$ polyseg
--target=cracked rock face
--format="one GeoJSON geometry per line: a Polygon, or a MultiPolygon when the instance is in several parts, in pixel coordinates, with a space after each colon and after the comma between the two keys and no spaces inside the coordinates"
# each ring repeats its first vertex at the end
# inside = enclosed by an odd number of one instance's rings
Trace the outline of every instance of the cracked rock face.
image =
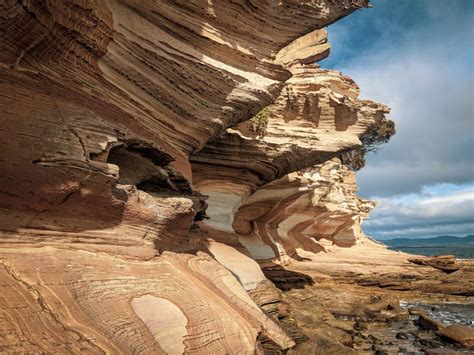
{"type": "Polygon", "coordinates": [[[380,122],[389,109],[383,105],[357,98],[359,90],[353,81],[339,73],[321,69],[312,63],[329,55],[325,26],[369,4],[367,0],[273,1],[20,1],[6,0],[0,7],[0,180],[0,284],[6,292],[1,292],[0,347],[7,352],[122,353],[246,353],[285,350],[306,339],[292,319],[290,309],[260,267],[297,260],[299,249],[314,253],[354,245],[364,237],[359,224],[374,205],[357,197],[354,174],[340,163],[339,155],[361,147],[361,137],[380,122]],[[264,134],[257,132],[249,120],[265,107],[269,115],[264,134]]]}

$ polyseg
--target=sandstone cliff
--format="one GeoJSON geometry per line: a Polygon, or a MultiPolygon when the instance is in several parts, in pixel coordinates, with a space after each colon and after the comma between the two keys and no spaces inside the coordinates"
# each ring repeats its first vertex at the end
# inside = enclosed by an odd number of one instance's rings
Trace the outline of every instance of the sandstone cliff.
{"type": "Polygon", "coordinates": [[[384,121],[388,107],[358,98],[359,90],[351,79],[313,64],[330,53],[325,26],[369,4],[367,0],[271,1],[165,1],[112,0],[6,1],[0,7],[0,106],[2,121],[0,128],[0,262],[1,305],[0,350],[9,352],[118,353],[247,353],[287,349],[304,340],[279,292],[261,269],[299,259],[298,250],[315,253],[365,242],[359,225],[374,205],[357,197],[354,173],[341,163],[340,156],[362,148],[365,136],[384,121]]]}

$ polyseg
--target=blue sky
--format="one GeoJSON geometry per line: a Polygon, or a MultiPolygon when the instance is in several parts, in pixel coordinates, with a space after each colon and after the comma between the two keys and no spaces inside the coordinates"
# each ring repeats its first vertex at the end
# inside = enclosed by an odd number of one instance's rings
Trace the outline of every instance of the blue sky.
{"type": "Polygon", "coordinates": [[[361,196],[378,201],[378,206],[364,225],[366,233],[379,239],[399,237],[427,237],[441,235],[459,235],[474,234],[474,25],[474,0],[372,0],[373,8],[361,10],[332,25],[328,29],[332,50],[329,58],[318,63],[324,68],[336,69],[352,77],[361,86],[361,96],[385,103],[393,109],[390,116],[397,124],[397,134],[380,152],[368,156],[366,167],[358,173],[361,196]]]}

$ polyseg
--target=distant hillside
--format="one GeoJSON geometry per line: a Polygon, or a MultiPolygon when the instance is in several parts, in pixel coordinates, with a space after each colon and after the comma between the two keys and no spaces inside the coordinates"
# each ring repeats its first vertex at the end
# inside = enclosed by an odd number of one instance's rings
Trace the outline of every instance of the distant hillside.
{"type": "Polygon", "coordinates": [[[474,235],[469,235],[464,237],[446,236],[440,236],[432,238],[415,239],[403,238],[399,238],[388,240],[383,241],[386,245],[393,247],[434,247],[439,246],[466,245],[470,245],[474,246],[474,235]]]}

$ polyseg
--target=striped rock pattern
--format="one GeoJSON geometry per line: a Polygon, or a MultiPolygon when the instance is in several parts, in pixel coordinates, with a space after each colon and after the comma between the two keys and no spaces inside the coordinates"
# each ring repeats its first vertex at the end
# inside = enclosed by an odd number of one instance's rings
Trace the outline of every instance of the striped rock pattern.
{"type": "Polygon", "coordinates": [[[202,193],[209,196],[207,213],[212,218],[202,223],[204,228],[221,240],[222,232],[229,233],[224,239],[244,244],[253,258],[263,261],[277,259],[287,261],[288,255],[295,255],[295,248],[303,248],[314,252],[326,250],[317,240],[323,239],[327,243],[348,247],[364,236],[360,229],[360,224],[374,206],[373,202],[363,201],[356,196],[355,174],[342,165],[338,157],[342,154],[362,146],[361,139],[370,128],[382,121],[389,108],[369,100],[358,100],[359,88],[351,79],[338,72],[321,69],[314,65],[296,65],[290,67],[293,77],[286,82],[284,88],[274,104],[268,106],[268,123],[263,137],[258,135],[251,122],[241,123],[207,144],[205,148],[192,157],[195,184],[202,193]]]}
{"type": "Polygon", "coordinates": [[[360,137],[388,111],[385,106],[357,99],[357,86],[339,73],[321,70],[310,63],[329,55],[325,26],[369,4],[367,0],[201,1],[100,0],[25,1],[5,0],[0,8],[0,286],[0,351],[30,353],[262,353],[266,349],[282,351],[305,339],[298,331],[277,290],[261,270],[258,247],[267,253],[263,260],[295,258],[297,248],[315,251],[322,238],[347,247],[359,237],[358,222],[367,212],[367,203],[354,197],[354,177],[332,158],[360,146],[360,137]],[[247,121],[269,104],[270,118],[265,137],[258,137],[247,121]]]}

